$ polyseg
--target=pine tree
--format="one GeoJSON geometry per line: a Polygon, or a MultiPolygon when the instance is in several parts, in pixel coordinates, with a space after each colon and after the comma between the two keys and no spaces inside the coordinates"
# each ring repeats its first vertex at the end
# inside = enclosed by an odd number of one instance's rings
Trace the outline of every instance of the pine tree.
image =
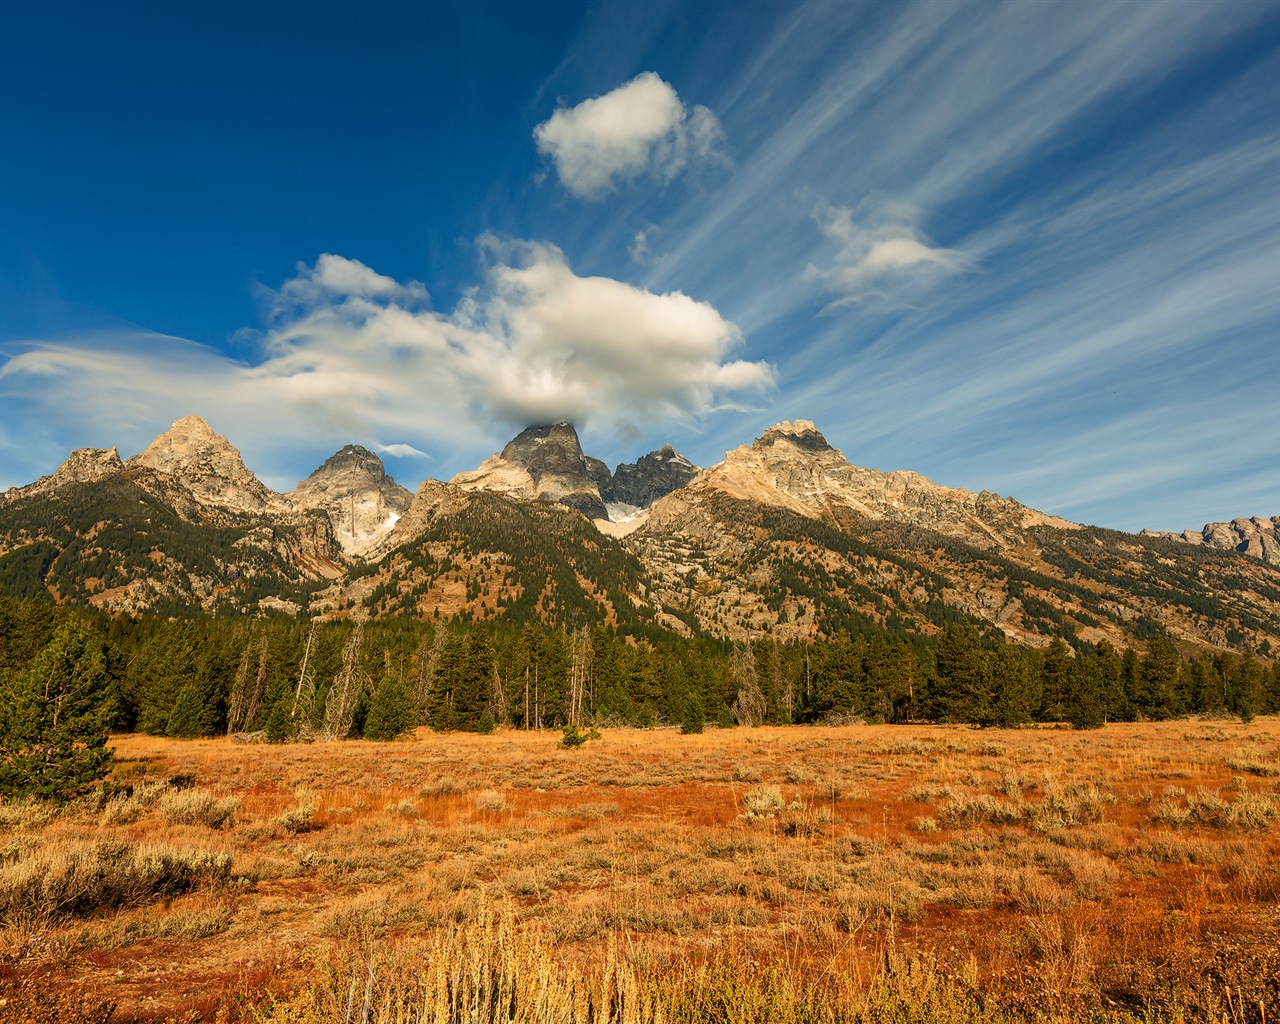
{"type": "Polygon", "coordinates": [[[1096,657],[1079,654],[1074,660],[1069,670],[1066,699],[1068,719],[1075,730],[1101,728],[1105,722],[1105,689],[1102,669],[1096,657]]]}
{"type": "Polygon", "coordinates": [[[101,641],[72,623],[59,627],[28,669],[15,675],[8,686],[0,686],[0,795],[9,797],[26,796],[61,802],[85,793],[108,774],[113,753],[106,745],[114,709],[101,641]]]}
{"type": "Polygon", "coordinates": [[[388,674],[384,677],[372,696],[364,722],[363,735],[366,740],[391,740],[411,729],[416,721],[417,713],[412,696],[406,684],[397,676],[388,674]]]}
{"type": "Polygon", "coordinates": [[[939,639],[935,655],[937,677],[933,692],[934,713],[940,721],[990,723],[992,711],[990,667],[984,654],[976,627],[972,623],[956,621],[946,625],[939,639]]]}

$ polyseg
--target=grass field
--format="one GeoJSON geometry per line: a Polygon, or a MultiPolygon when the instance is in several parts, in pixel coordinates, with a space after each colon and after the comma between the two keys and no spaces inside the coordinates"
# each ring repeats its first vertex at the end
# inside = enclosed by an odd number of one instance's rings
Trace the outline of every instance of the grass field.
{"type": "Polygon", "coordinates": [[[1280,1021],[1280,719],[1112,725],[1098,732],[866,726],[709,731],[701,735],[615,729],[577,750],[557,750],[557,733],[419,736],[410,742],[276,746],[117,736],[114,796],[53,812],[31,805],[0,806],[0,1021],[78,1021],[126,1021],[711,1020],[715,1021],[1101,1019],[1280,1021]]]}

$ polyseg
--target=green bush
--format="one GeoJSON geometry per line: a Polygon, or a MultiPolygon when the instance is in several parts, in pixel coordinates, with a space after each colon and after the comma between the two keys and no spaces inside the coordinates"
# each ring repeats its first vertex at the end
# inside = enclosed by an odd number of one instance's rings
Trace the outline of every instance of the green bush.
{"type": "Polygon", "coordinates": [[[557,745],[558,749],[574,749],[580,747],[589,741],[602,739],[601,734],[593,727],[585,732],[581,731],[577,725],[571,723],[564,728],[562,740],[557,745]]]}

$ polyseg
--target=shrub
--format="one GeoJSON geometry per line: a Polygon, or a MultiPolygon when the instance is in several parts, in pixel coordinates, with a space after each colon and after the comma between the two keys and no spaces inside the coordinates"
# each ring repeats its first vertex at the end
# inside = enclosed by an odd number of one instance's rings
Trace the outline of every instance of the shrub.
{"type": "Polygon", "coordinates": [[[80,843],[35,849],[0,867],[0,920],[8,923],[54,921],[142,905],[177,896],[201,885],[213,885],[228,878],[232,861],[231,854],[202,850],[183,850],[159,846],[138,847],[120,840],[88,844],[80,843]]]}
{"type": "Polygon", "coordinates": [[[787,807],[779,786],[775,785],[758,785],[750,787],[743,795],[744,818],[749,821],[775,817],[787,807]]]}
{"type": "Polygon", "coordinates": [[[186,790],[170,790],[159,798],[157,808],[163,819],[169,824],[199,824],[214,829],[229,827],[234,823],[234,816],[240,805],[240,801],[233,797],[218,799],[207,789],[190,789],[186,790]]]}
{"type": "Polygon", "coordinates": [[[558,749],[575,749],[582,746],[589,741],[602,739],[601,734],[593,727],[583,733],[576,724],[572,723],[564,727],[562,740],[557,745],[558,749]]]}
{"type": "Polygon", "coordinates": [[[1237,748],[1225,760],[1226,766],[1233,770],[1263,776],[1268,776],[1280,775],[1280,764],[1264,759],[1257,751],[1246,748],[1237,748]]]}
{"type": "Polygon", "coordinates": [[[313,830],[318,827],[313,820],[317,810],[315,803],[308,794],[299,791],[298,798],[298,803],[286,810],[276,817],[275,823],[289,833],[294,835],[313,830]]]}
{"type": "Polygon", "coordinates": [[[481,811],[496,813],[505,813],[509,811],[509,806],[502,793],[495,790],[484,790],[474,796],[474,806],[481,811]]]}

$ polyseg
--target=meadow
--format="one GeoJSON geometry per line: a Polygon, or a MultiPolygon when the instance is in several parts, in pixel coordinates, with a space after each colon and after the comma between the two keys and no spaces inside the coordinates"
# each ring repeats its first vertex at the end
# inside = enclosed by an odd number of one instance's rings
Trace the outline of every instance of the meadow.
{"type": "Polygon", "coordinates": [[[770,727],[702,732],[614,729],[575,749],[558,749],[559,732],[419,733],[408,741],[265,745],[115,736],[116,764],[108,790],[60,809],[16,802],[0,807],[0,1022],[261,1021],[757,1021],[1280,1020],[1280,718],[1254,720],[1120,724],[1093,731],[918,726],[770,727]]]}

